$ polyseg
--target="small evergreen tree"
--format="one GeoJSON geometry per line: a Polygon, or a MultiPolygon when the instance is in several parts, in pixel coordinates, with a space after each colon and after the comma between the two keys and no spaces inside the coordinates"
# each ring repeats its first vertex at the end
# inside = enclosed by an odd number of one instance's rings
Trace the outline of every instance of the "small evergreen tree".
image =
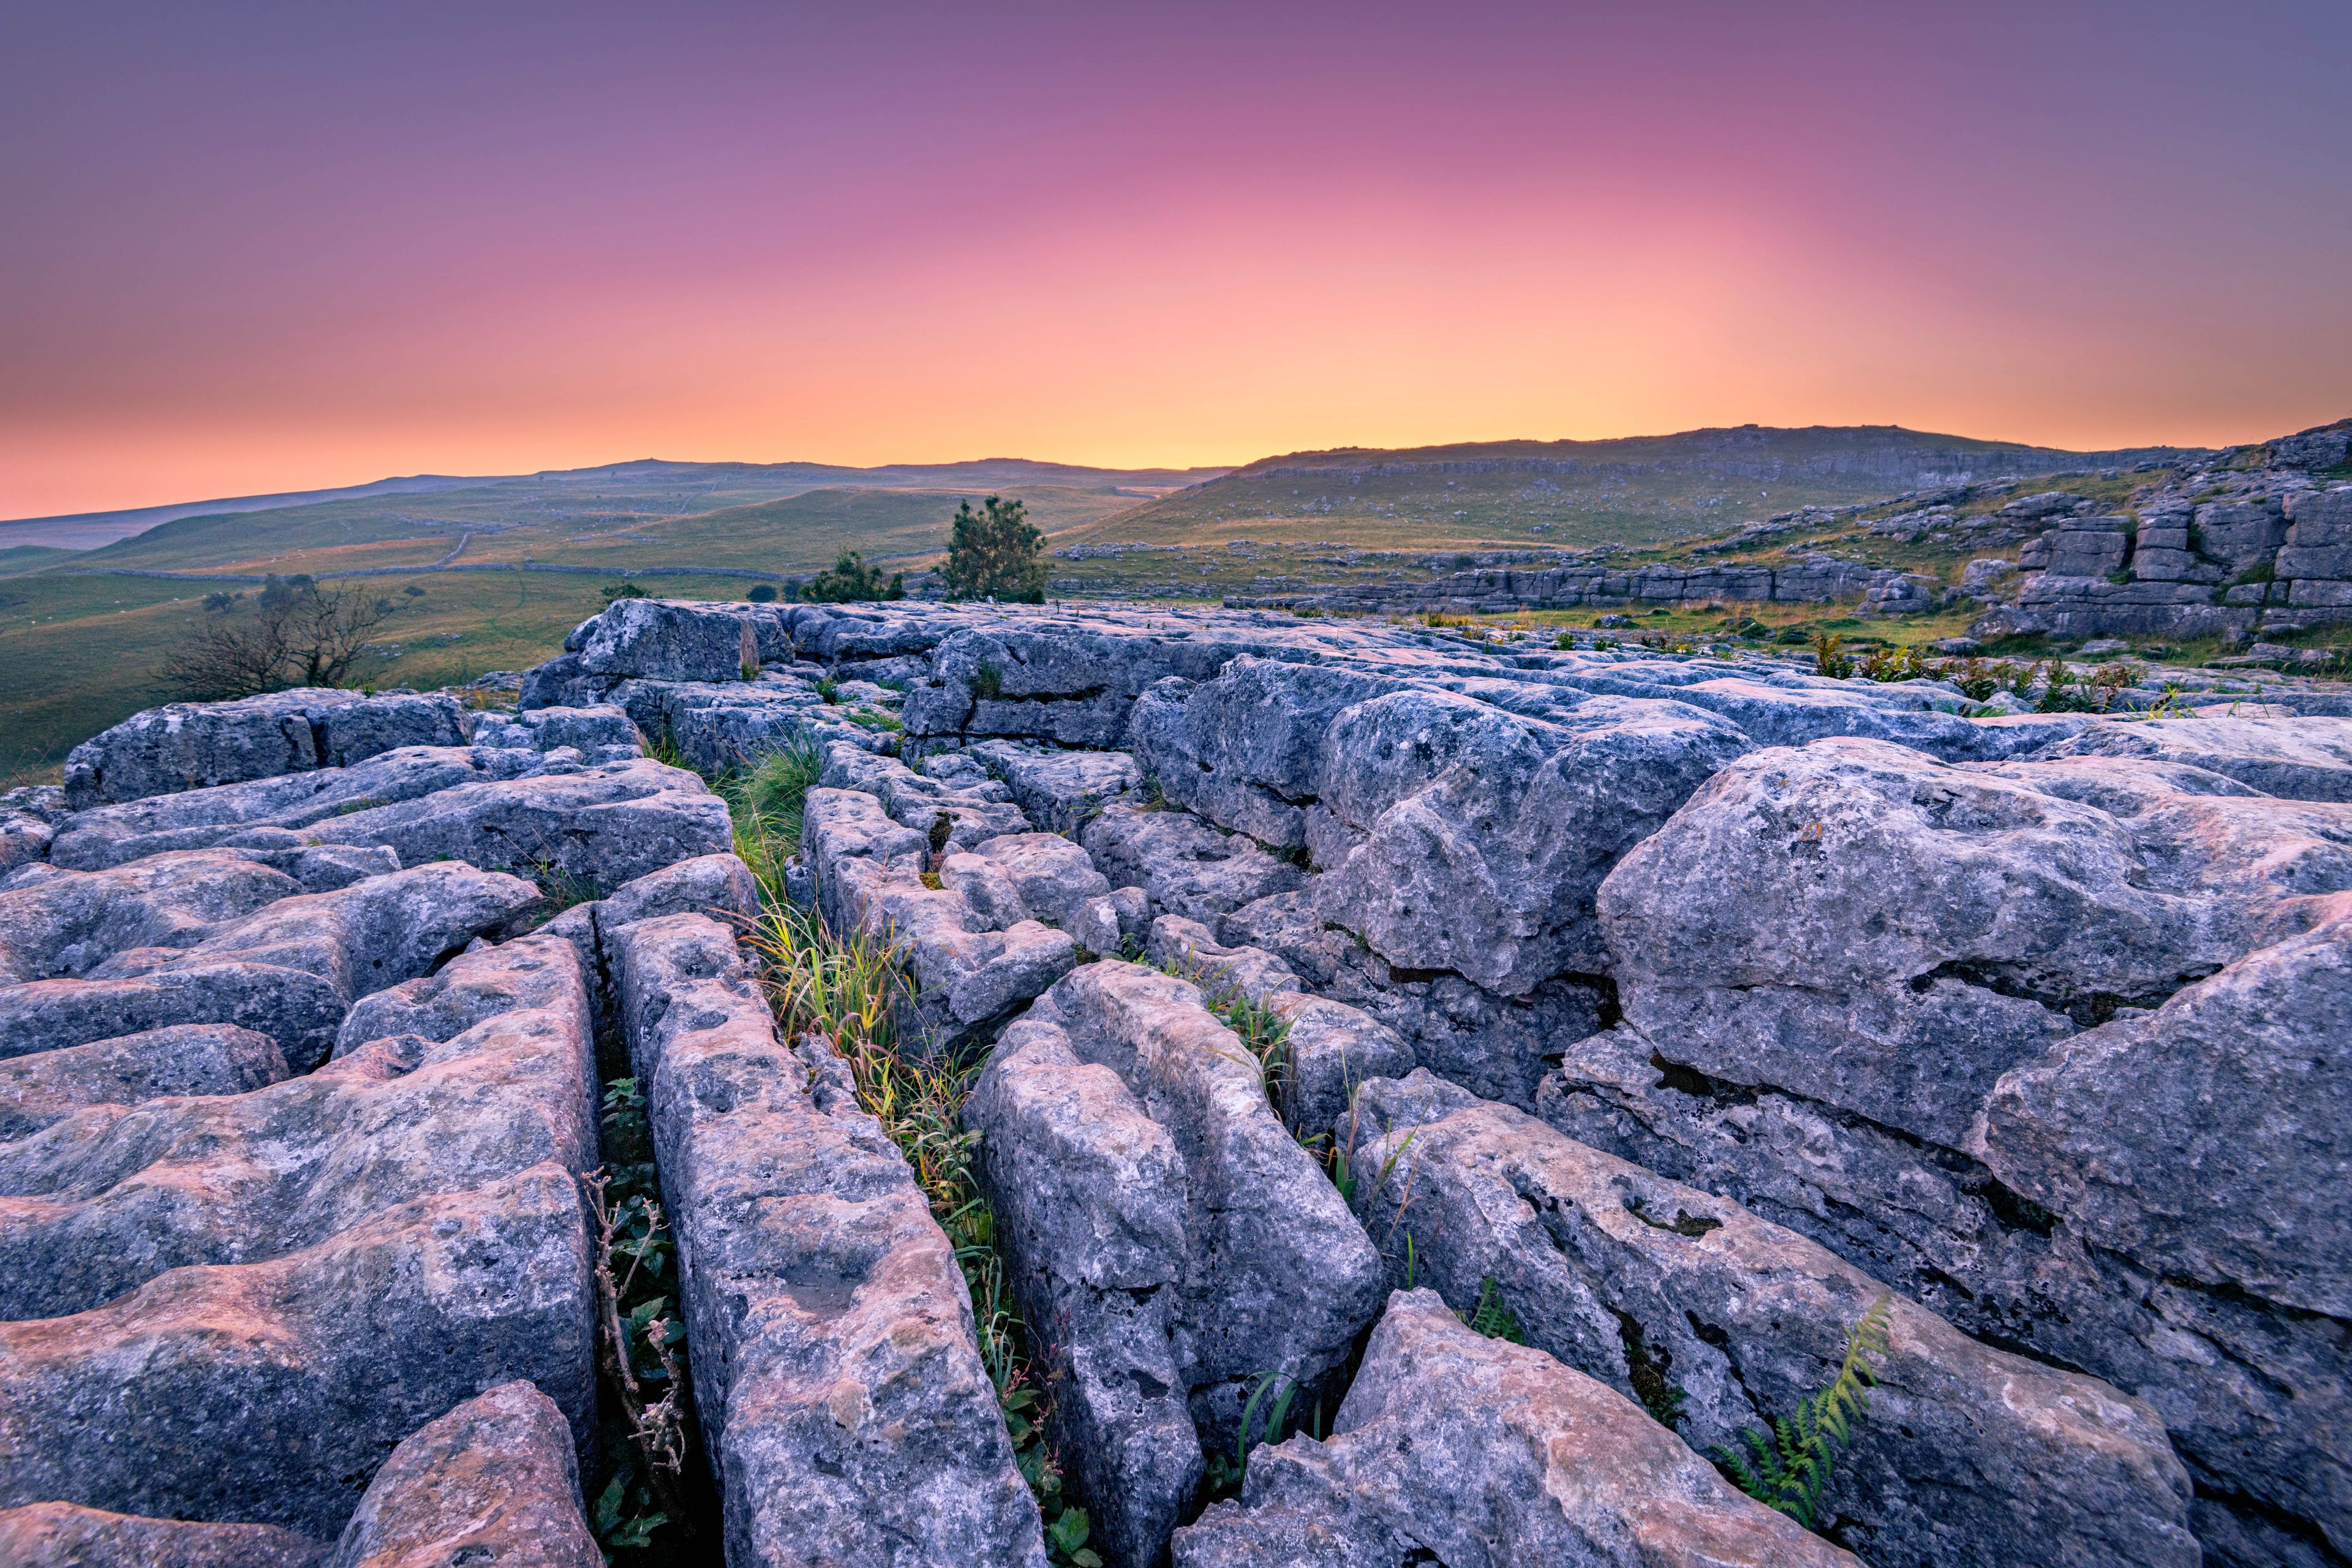
{"type": "Polygon", "coordinates": [[[893,574],[886,582],[878,567],[868,567],[857,552],[843,549],[835,566],[809,580],[802,594],[809,601],[824,603],[861,602],[904,599],[904,574],[893,574]]]}
{"type": "Polygon", "coordinates": [[[992,494],[985,499],[983,511],[974,511],[968,500],[961,503],[954,519],[950,552],[943,574],[952,596],[963,598],[991,597],[1003,601],[1041,604],[1045,599],[1047,566],[1042,557],[1043,533],[1025,518],[1025,503],[1018,500],[1006,502],[992,494]]]}

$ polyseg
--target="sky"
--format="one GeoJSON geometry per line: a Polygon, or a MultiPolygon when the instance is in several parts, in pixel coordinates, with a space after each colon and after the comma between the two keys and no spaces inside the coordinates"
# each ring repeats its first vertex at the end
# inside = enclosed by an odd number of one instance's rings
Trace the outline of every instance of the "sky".
{"type": "Polygon", "coordinates": [[[1224,464],[1314,447],[1631,435],[1722,425],[1879,424],[2075,447],[2250,441],[2352,415],[2352,7],[2327,3],[1755,4],[1132,5],[358,5],[0,3],[0,518],[363,482],[396,473],[515,473],[645,458],[875,463],[1017,456],[1117,466],[1224,464]]]}

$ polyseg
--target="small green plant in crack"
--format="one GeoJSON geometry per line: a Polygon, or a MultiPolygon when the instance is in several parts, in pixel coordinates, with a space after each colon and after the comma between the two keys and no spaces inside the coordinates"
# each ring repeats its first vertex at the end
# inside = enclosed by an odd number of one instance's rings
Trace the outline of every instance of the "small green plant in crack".
{"type": "Polygon", "coordinates": [[[1717,1465],[1743,1491],[1811,1530],[1817,1528],[1822,1494],[1831,1476],[1836,1449],[1851,1442],[1853,1421],[1867,1410],[1867,1392],[1878,1380],[1869,1359],[1888,1351],[1892,1294],[1883,1291],[1847,1333],[1845,1353],[1837,1375],[1826,1389],[1800,1402],[1793,1415],[1774,1419],[1768,1429],[1748,1428],[1739,1435],[1750,1452],[1745,1457],[1720,1444],[1710,1451],[1717,1465]]]}
{"type": "Polygon", "coordinates": [[[1003,688],[1002,670],[992,662],[982,661],[976,668],[971,678],[971,686],[976,697],[982,700],[994,700],[1002,698],[1003,688]]]}
{"type": "Polygon", "coordinates": [[[661,1208],[645,1101],[635,1079],[618,1079],[605,1086],[599,1120],[607,1163],[582,1181],[597,1249],[594,1275],[599,1366],[610,1400],[599,1436],[612,1475],[590,1510],[594,1532],[615,1564],[653,1564],[689,1557],[711,1504],[700,1496],[698,1437],[690,1402],[685,1328],[672,1304],[677,1288],[674,1245],[661,1208]]]}
{"type": "Polygon", "coordinates": [[[673,731],[666,726],[646,738],[646,749],[648,759],[666,765],[693,771],[693,765],[684,755],[673,731]]]}
{"type": "Polygon", "coordinates": [[[837,705],[840,698],[839,685],[834,677],[828,674],[819,677],[814,685],[814,690],[824,703],[830,705],[837,705]]]}
{"type": "Polygon", "coordinates": [[[1686,1396],[1684,1390],[1670,1377],[1671,1353],[1661,1347],[1650,1346],[1639,1323],[1629,1314],[1619,1312],[1618,1316],[1629,1381],[1635,1394],[1652,1418],[1669,1430],[1675,1430],[1684,1417],[1686,1396]]]}
{"type": "Polygon", "coordinates": [[[343,816],[381,807],[388,803],[372,796],[363,796],[339,804],[334,810],[335,816],[343,816]]]}
{"type": "Polygon", "coordinates": [[[547,913],[550,918],[579,904],[593,901],[604,897],[595,879],[573,872],[551,858],[542,856],[530,863],[528,868],[530,878],[540,888],[547,902],[547,913]]]}
{"type": "Polygon", "coordinates": [[[1456,1313],[1465,1324],[1481,1336],[1517,1344],[1525,1344],[1523,1331],[1515,1315],[1500,1299],[1496,1281],[1491,1274],[1482,1279],[1479,1297],[1472,1312],[1466,1315],[1456,1313]]]}
{"type": "Polygon", "coordinates": [[[1246,1479],[1249,1452],[1255,1447],[1280,1442],[1287,1428],[1322,1441],[1330,1436],[1329,1421],[1319,1400],[1295,1426],[1288,1426],[1293,1405],[1301,1387],[1295,1378],[1278,1371],[1257,1373],[1243,1408],[1239,1435],[1231,1459],[1221,1452],[1208,1454],[1202,1489],[1211,1500],[1237,1496],[1246,1479]]]}

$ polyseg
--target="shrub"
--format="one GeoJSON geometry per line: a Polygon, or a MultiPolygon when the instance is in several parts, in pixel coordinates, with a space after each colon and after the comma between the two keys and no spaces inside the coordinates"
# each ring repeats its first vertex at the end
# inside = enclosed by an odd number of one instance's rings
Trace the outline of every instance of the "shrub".
{"type": "Polygon", "coordinates": [[[199,700],[241,698],[298,687],[341,686],[358,668],[377,658],[367,640],[378,625],[394,611],[391,603],[348,589],[323,589],[303,574],[283,578],[272,574],[249,607],[241,605],[243,595],[208,595],[205,605],[211,614],[167,657],[159,677],[178,692],[199,700]]]}
{"type": "Polygon", "coordinates": [[[778,597],[778,590],[774,585],[763,583],[751,587],[747,595],[748,602],[763,604],[775,602],[778,597]]]}
{"type": "Polygon", "coordinates": [[[603,589],[603,597],[608,605],[622,599],[643,598],[650,597],[645,590],[632,582],[625,582],[619,584],[608,585],[603,589]]]}
{"type": "Polygon", "coordinates": [[[859,553],[845,548],[840,552],[835,566],[808,580],[802,595],[814,603],[872,602],[904,599],[904,574],[895,574],[886,582],[879,568],[867,566],[859,553]]]}
{"type": "Polygon", "coordinates": [[[1816,656],[1816,670],[1819,675],[1840,679],[1849,679],[1854,674],[1855,661],[1843,651],[1842,639],[1838,635],[1824,633],[1816,638],[1813,647],[1816,656]]]}
{"type": "Polygon", "coordinates": [[[1872,649],[1862,666],[1861,672],[1864,677],[1875,682],[1889,683],[1926,678],[1933,673],[1932,668],[1914,646],[1905,646],[1900,647],[1882,647],[1872,649]]]}

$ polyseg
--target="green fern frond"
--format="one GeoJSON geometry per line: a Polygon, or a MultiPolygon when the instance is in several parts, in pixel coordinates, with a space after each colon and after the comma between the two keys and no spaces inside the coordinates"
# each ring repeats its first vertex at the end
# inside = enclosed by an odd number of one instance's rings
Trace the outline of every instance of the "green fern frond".
{"type": "Polygon", "coordinates": [[[1891,1328],[1891,1293],[1882,1292],[1847,1332],[1845,1352],[1836,1376],[1825,1390],[1801,1401],[1791,1414],[1773,1419],[1765,1430],[1749,1427],[1739,1433],[1753,1456],[1752,1464],[1729,1447],[1717,1445],[1710,1452],[1719,1469],[1743,1492],[1810,1529],[1816,1529],[1822,1498],[1831,1476],[1836,1449],[1852,1442],[1853,1423],[1868,1409],[1868,1392],[1879,1380],[1869,1358],[1888,1353],[1891,1328]]]}

